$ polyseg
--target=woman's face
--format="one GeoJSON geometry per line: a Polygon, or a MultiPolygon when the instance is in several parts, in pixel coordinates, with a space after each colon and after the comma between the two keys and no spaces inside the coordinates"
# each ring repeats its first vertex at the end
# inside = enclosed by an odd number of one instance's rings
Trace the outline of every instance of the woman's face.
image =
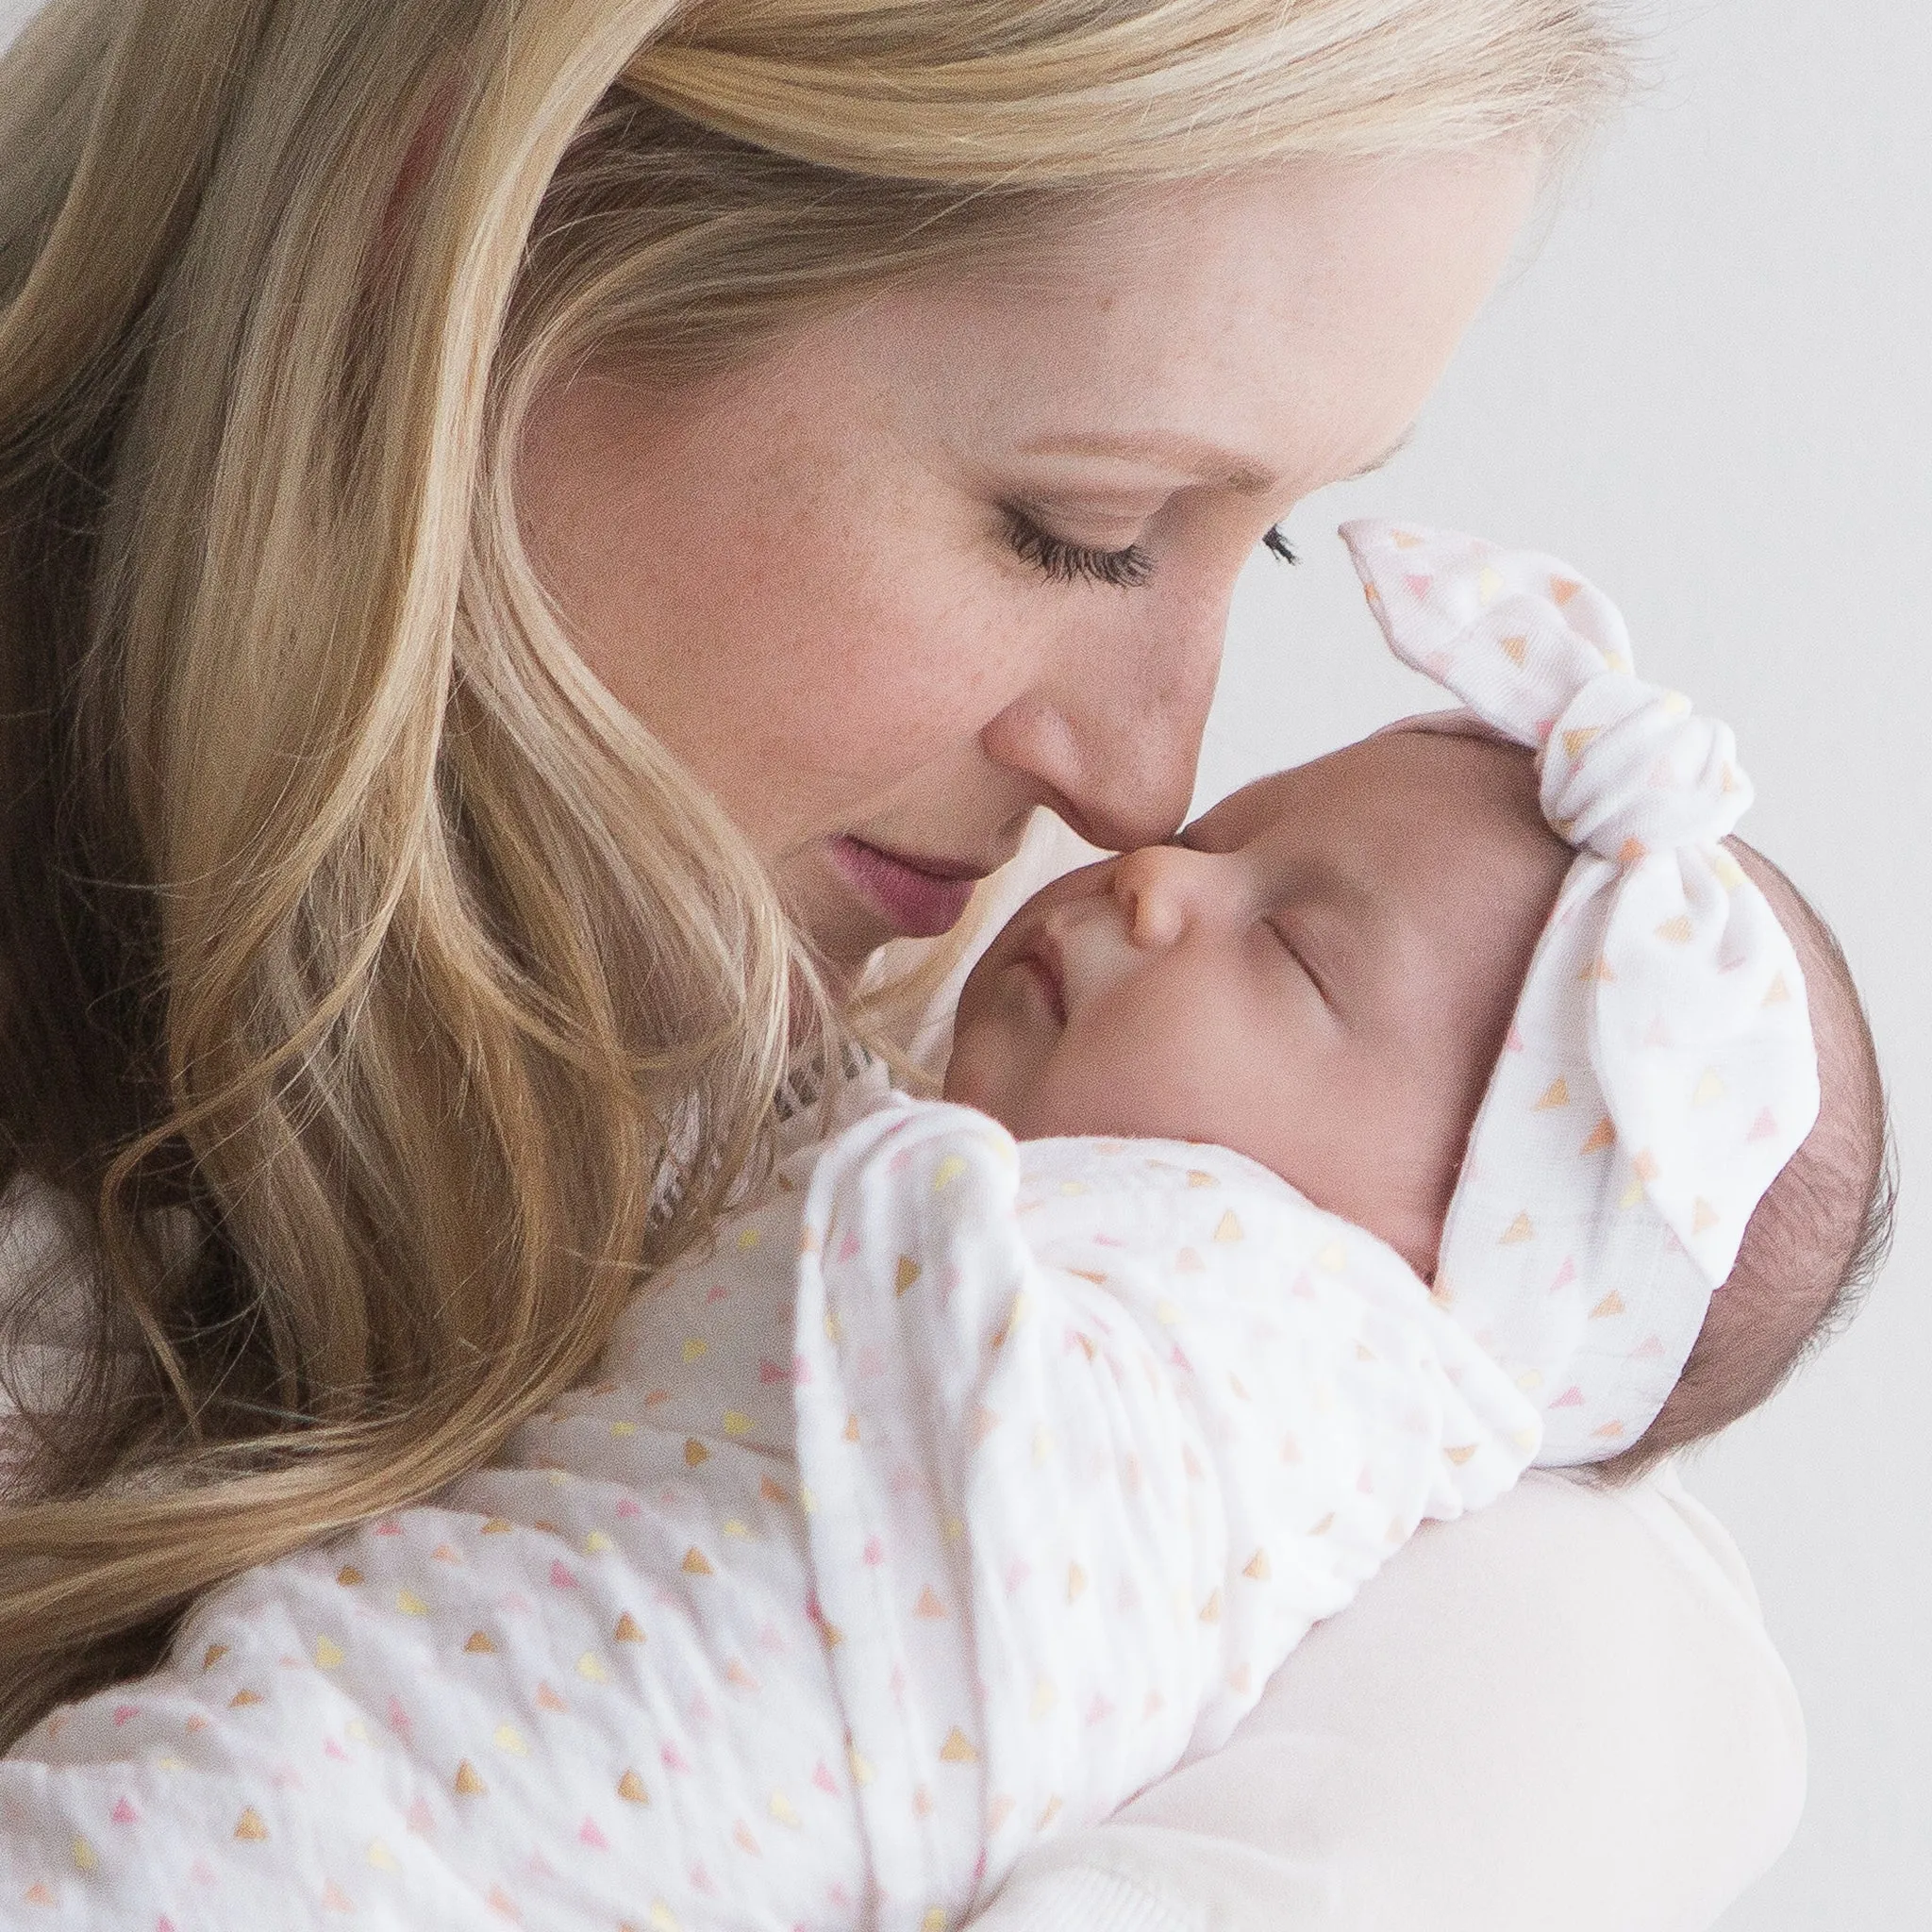
{"type": "Polygon", "coordinates": [[[1035,808],[1045,804],[1094,844],[1116,849],[1166,838],[1186,812],[1236,575],[1274,525],[1308,492],[1370,467],[1399,442],[1502,264],[1535,185],[1535,157],[1500,147],[1469,158],[1289,166],[1228,182],[1123,193],[1108,219],[992,268],[880,294],[799,330],[732,373],[657,394],[608,372],[580,375],[536,404],[517,475],[525,539],[588,665],[718,799],[761,854],[835,976],[850,976],[888,939],[941,932],[960,917],[973,883],[1011,856],[1035,808]]]}

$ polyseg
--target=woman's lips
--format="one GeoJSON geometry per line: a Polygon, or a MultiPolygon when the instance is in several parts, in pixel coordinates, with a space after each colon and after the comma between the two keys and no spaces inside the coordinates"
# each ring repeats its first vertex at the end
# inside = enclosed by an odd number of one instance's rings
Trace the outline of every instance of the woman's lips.
{"type": "Polygon", "coordinates": [[[846,835],[832,840],[829,850],[841,872],[883,911],[892,925],[903,937],[935,938],[952,928],[963,915],[983,872],[935,860],[915,860],[885,851],[846,835]]]}

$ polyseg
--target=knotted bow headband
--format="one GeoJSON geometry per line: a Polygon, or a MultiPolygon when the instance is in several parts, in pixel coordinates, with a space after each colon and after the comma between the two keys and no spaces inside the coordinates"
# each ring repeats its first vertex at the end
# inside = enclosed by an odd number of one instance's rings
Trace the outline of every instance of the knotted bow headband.
{"type": "Polygon", "coordinates": [[[1536,751],[1541,807],[1551,827],[1578,852],[1538,946],[1474,1130],[1441,1239],[1435,1291],[1544,1408],[1543,1464],[1574,1464],[1612,1457],[1647,1428],[1678,1378],[1715,1291],[1731,1273],[1751,1212],[1811,1128],[1820,1104],[1816,1056],[1799,960],[1767,900],[1722,843],[1753,797],[1727,725],[1698,716],[1682,695],[1637,678],[1624,621],[1607,598],[1557,559],[1413,526],[1357,521],[1341,527],[1373,609],[1396,656],[1453,691],[1488,726],[1536,751]]]}

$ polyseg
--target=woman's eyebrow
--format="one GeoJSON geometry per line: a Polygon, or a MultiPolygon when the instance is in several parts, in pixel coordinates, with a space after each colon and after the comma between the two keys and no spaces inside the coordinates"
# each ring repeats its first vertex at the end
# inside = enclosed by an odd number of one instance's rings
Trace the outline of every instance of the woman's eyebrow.
{"type": "Polygon", "coordinates": [[[1177,468],[1202,481],[1211,481],[1242,494],[1264,494],[1278,487],[1279,479],[1257,458],[1177,431],[1129,432],[1066,432],[1036,439],[1017,445],[1024,455],[1089,455],[1158,463],[1177,468]]]}

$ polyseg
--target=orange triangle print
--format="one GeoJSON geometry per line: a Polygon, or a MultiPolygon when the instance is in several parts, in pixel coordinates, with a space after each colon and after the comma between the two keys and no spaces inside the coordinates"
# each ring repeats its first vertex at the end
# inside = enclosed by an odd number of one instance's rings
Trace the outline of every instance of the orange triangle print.
{"type": "Polygon", "coordinates": [[[1598,1124],[1579,1150],[1580,1154],[1587,1155],[1607,1150],[1614,1146],[1616,1139],[1614,1125],[1607,1115],[1598,1124]]]}
{"type": "Polygon", "coordinates": [[[1565,730],[1560,735],[1565,756],[1574,762],[1601,733],[1601,726],[1585,726],[1565,730]]]}
{"type": "Polygon", "coordinates": [[[1791,996],[1784,973],[1780,971],[1774,976],[1764,997],[1762,1004],[1767,1007],[1789,1002],[1791,996]]]}
{"type": "Polygon", "coordinates": [[[930,1584],[924,1587],[914,1607],[914,1614],[923,1619],[938,1621],[948,1617],[945,1606],[930,1584]]]}
{"type": "Polygon", "coordinates": [[[922,1272],[921,1265],[903,1254],[898,1257],[895,1273],[895,1295],[903,1295],[917,1282],[922,1272]]]}
{"type": "Polygon", "coordinates": [[[1582,583],[1574,579],[1554,576],[1551,581],[1552,596],[1559,608],[1566,607],[1583,589],[1582,583]]]}
{"type": "Polygon", "coordinates": [[[1625,1306],[1620,1294],[1613,1290],[1592,1307],[1590,1313],[1590,1319],[1606,1319],[1624,1312],[1625,1306]]]}
{"type": "Polygon", "coordinates": [[[469,1759],[460,1760],[454,1780],[454,1790],[459,1795],[486,1795],[490,1788],[476,1772],[469,1759]]]}
{"type": "Polygon", "coordinates": [[[1526,662],[1527,643],[1526,636],[1513,635],[1498,640],[1499,647],[1509,659],[1520,668],[1526,662]]]}
{"type": "Polygon", "coordinates": [[[1657,937],[1675,944],[1689,944],[1693,937],[1693,929],[1688,915],[1678,914],[1659,924],[1655,929],[1657,937]]]}
{"type": "Polygon", "coordinates": [[[1559,1074],[1534,1104],[1532,1110],[1541,1111],[1560,1108],[1569,1106],[1571,1098],[1566,1079],[1559,1074]]]}
{"type": "Polygon", "coordinates": [[[1718,1224],[1721,1217],[1707,1201],[1699,1196],[1694,1203],[1692,1224],[1693,1234],[1701,1234],[1718,1224]]]}
{"type": "Polygon", "coordinates": [[[1499,1245],[1520,1244],[1534,1239],[1534,1225],[1526,1212],[1521,1210],[1500,1238],[1499,1245]]]}

